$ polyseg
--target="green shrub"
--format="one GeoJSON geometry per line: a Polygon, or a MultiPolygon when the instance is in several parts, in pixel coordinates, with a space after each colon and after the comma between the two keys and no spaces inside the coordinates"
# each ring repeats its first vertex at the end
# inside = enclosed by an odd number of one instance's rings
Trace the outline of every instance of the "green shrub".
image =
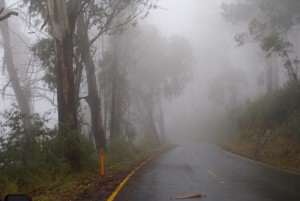
{"type": "Polygon", "coordinates": [[[89,143],[87,139],[78,132],[71,132],[58,134],[56,129],[50,129],[44,124],[48,120],[37,115],[33,115],[30,119],[31,124],[30,128],[25,129],[23,123],[23,116],[17,111],[8,111],[3,114],[4,120],[0,125],[1,129],[0,142],[0,186],[0,195],[9,192],[11,193],[32,188],[47,184],[49,182],[62,177],[76,171],[80,171],[90,169],[96,169],[97,159],[94,146],[89,143]]]}
{"type": "Polygon", "coordinates": [[[257,127],[267,129],[271,129],[280,125],[284,124],[289,118],[289,117],[295,113],[300,113],[300,90],[299,86],[294,84],[295,85],[288,85],[281,89],[270,94],[268,94],[251,103],[248,104],[246,108],[242,113],[240,120],[240,126],[245,128],[246,127],[257,127]]]}
{"type": "Polygon", "coordinates": [[[238,133],[245,138],[251,139],[259,137],[260,135],[264,135],[269,129],[273,135],[277,134],[286,135],[298,135],[300,139],[300,88],[299,84],[293,83],[289,83],[284,87],[274,92],[261,97],[253,102],[247,104],[247,105],[244,109],[240,111],[239,118],[238,117],[239,122],[238,133]]]}
{"type": "Polygon", "coordinates": [[[109,162],[112,163],[120,163],[125,161],[131,161],[135,159],[137,155],[137,150],[135,146],[131,143],[126,140],[127,139],[121,138],[119,138],[112,141],[109,147],[109,162]]]}

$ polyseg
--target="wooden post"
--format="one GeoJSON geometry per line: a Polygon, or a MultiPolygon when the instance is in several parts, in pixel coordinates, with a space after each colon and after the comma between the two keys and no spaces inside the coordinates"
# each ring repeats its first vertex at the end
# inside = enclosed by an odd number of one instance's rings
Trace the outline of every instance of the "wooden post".
{"type": "Polygon", "coordinates": [[[105,155],[104,150],[102,147],[99,152],[99,165],[100,175],[102,178],[105,174],[105,155]]]}

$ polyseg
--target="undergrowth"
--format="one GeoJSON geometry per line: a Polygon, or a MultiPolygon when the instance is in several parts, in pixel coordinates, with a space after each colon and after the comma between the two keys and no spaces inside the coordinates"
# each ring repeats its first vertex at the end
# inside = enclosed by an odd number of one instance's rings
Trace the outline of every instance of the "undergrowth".
{"type": "MultiPolygon", "coordinates": [[[[70,133],[59,134],[56,129],[50,129],[45,126],[47,119],[34,114],[30,119],[31,125],[30,130],[24,129],[23,122],[23,116],[17,111],[14,110],[3,113],[4,121],[1,122],[0,147],[0,198],[10,193],[25,193],[33,196],[34,200],[44,201],[67,200],[75,199],[76,195],[93,185],[99,177],[98,170],[98,154],[93,143],[88,141],[86,137],[77,132],[64,131],[70,133]]],[[[106,174],[113,175],[129,169],[150,154],[156,147],[150,143],[145,139],[136,144],[122,137],[110,143],[106,151],[106,174]]]]}

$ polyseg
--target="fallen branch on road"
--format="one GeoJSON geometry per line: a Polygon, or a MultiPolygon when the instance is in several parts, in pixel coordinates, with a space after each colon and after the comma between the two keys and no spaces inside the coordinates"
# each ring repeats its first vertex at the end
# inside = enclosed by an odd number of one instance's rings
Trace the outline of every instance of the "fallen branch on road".
{"type": "Polygon", "coordinates": [[[206,195],[199,193],[194,193],[190,194],[185,194],[176,196],[176,199],[193,199],[206,197],[206,195]]]}

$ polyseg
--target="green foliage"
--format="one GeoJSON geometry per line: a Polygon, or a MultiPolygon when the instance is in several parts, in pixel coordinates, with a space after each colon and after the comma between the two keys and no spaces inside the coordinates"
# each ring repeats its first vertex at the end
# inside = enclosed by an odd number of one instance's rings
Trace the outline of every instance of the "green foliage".
{"type": "Polygon", "coordinates": [[[64,159],[64,162],[68,164],[70,169],[78,171],[83,170],[90,167],[95,167],[95,164],[97,164],[97,154],[94,145],[91,144],[86,138],[76,131],[64,131],[64,133],[61,133],[56,136],[53,140],[54,147],[55,149],[55,153],[58,155],[62,155],[64,159]]]}
{"type": "Polygon", "coordinates": [[[46,127],[45,123],[48,120],[37,115],[33,115],[30,119],[31,123],[31,127],[27,129],[24,129],[23,122],[23,116],[17,111],[11,110],[13,111],[8,111],[3,114],[4,120],[1,124],[0,151],[0,194],[11,193],[23,191],[45,184],[45,182],[50,181],[57,177],[62,177],[59,175],[66,175],[79,170],[87,170],[89,167],[95,169],[96,165],[96,156],[92,145],[82,136],[77,133],[73,133],[68,135],[58,135],[55,129],[50,129],[46,127]],[[76,167],[68,157],[73,157],[76,156],[76,163],[76,167]]]}
{"type": "Polygon", "coordinates": [[[153,138],[153,135],[149,134],[150,133],[145,133],[145,135],[139,139],[138,144],[140,148],[141,149],[145,151],[146,152],[148,152],[155,149],[159,147],[159,145],[156,139],[153,138]]]}
{"type": "Polygon", "coordinates": [[[55,64],[55,48],[53,39],[45,38],[37,42],[31,49],[35,57],[36,57],[41,61],[42,67],[45,71],[45,76],[44,74],[43,80],[48,86],[51,90],[55,90],[56,88],[56,83],[55,64]]]}
{"type": "Polygon", "coordinates": [[[45,14],[46,10],[46,6],[47,0],[38,0],[40,1],[32,0],[23,0],[26,6],[27,5],[29,9],[29,14],[33,17],[40,16],[38,15],[45,14]]]}
{"type": "Polygon", "coordinates": [[[287,30],[300,22],[300,15],[299,11],[300,7],[300,2],[297,0],[288,0],[284,1],[280,0],[238,0],[235,2],[229,3],[225,3],[222,5],[223,15],[226,19],[232,22],[246,22],[254,18],[254,16],[258,16],[265,21],[268,21],[274,28],[283,30],[287,30]]]}
{"type": "Polygon", "coordinates": [[[132,142],[127,140],[123,137],[121,137],[112,141],[109,147],[108,152],[108,156],[107,165],[113,169],[117,169],[132,165],[134,163],[142,159],[150,153],[156,148],[157,148],[157,143],[155,143],[152,139],[152,143],[147,136],[146,134],[145,137],[141,139],[138,143],[134,144],[132,142]]]}
{"type": "Polygon", "coordinates": [[[277,52],[279,53],[285,50],[290,47],[291,47],[291,44],[287,42],[285,42],[282,38],[279,33],[275,32],[272,33],[264,38],[262,41],[262,42],[261,46],[264,51],[268,52],[272,51],[273,52],[277,52]]]}
{"type": "Polygon", "coordinates": [[[275,54],[283,59],[283,65],[287,70],[290,80],[298,80],[297,72],[298,58],[290,54],[293,50],[293,46],[287,36],[289,32],[292,28],[300,23],[300,15],[298,11],[300,7],[300,2],[296,0],[289,0],[285,1],[277,0],[257,0],[253,1],[247,0],[245,1],[239,1],[232,3],[223,4],[223,16],[228,20],[232,22],[236,21],[248,24],[249,30],[244,33],[238,34],[235,38],[239,45],[242,45],[252,40],[259,43],[263,51],[265,51],[267,57],[275,54]]]}
{"type": "Polygon", "coordinates": [[[300,134],[299,132],[300,126],[299,128],[300,119],[299,117],[300,113],[300,89],[298,84],[292,83],[283,88],[270,94],[268,94],[253,102],[248,104],[246,108],[241,113],[239,125],[242,130],[247,129],[251,129],[260,130],[264,132],[268,129],[274,129],[282,127],[286,128],[285,132],[292,134],[300,134]]]}
{"type": "Polygon", "coordinates": [[[134,160],[137,155],[135,152],[136,152],[136,148],[131,143],[124,139],[124,138],[121,137],[117,139],[114,139],[111,143],[109,147],[109,159],[111,162],[114,161],[114,163],[121,163],[125,161],[130,161],[134,160]]]}

